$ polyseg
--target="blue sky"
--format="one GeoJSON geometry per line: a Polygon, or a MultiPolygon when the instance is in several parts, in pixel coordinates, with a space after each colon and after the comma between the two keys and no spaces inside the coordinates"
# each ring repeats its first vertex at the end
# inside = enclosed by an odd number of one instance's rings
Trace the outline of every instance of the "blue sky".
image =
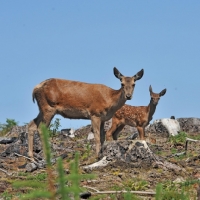
{"type": "MultiPolygon", "coordinates": [[[[150,98],[148,87],[151,83],[154,92],[158,92],[167,87],[167,93],[161,98],[154,115],[153,120],[161,118],[167,118],[173,115],[177,117],[200,117],[200,107],[199,103],[200,97],[199,87],[200,61],[200,1],[171,1],[138,1],[129,0],[125,1],[113,0],[89,1],[54,1],[50,0],[20,1],[9,0],[0,2],[0,88],[1,92],[0,105],[0,123],[5,123],[6,118],[15,119],[21,125],[28,122],[38,115],[38,106],[32,102],[32,91],[35,85],[49,78],[60,78],[81,81],[91,83],[101,83],[116,89],[120,89],[120,82],[113,74],[113,67],[116,66],[123,75],[131,76],[143,68],[144,72],[143,78],[136,83],[133,99],[126,104],[137,105],[148,105],[150,98]]],[[[90,124],[90,120],[69,120],[57,115],[61,120],[62,128],[78,128],[84,125],[90,124]]]]}

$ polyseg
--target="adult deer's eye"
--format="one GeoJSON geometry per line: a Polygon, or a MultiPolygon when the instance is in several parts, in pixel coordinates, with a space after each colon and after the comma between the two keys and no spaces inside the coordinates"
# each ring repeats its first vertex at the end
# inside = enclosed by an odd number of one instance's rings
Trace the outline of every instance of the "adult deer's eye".
{"type": "Polygon", "coordinates": [[[121,86],[124,87],[124,85],[125,84],[121,83],[121,86]]]}
{"type": "Polygon", "coordinates": [[[131,86],[135,87],[135,84],[134,84],[131,86]]]}

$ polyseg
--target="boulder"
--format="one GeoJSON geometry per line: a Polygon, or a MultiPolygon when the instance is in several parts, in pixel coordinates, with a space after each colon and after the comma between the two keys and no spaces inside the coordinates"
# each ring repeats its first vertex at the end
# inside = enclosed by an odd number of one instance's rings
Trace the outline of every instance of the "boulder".
{"type": "Polygon", "coordinates": [[[190,117],[192,118],[177,118],[178,123],[179,121],[181,131],[183,131],[189,133],[200,133],[200,118],[196,118],[190,117]]]}
{"type": "Polygon", "coordinates": [[[149,148],[146,142],[142,140],[115,140],[117,141],[113,141],[105,142],[102,148],[102,150],[99,156],[99,158],[106,158],[107,161],[118,161],[128,163],[135,166],[136,167],[141,167],[141,165],[149,166],[155,161],[155,157],[151,150],[149,148]]]}
{"type": "Polygon", "coordinates": [[[76,136],[74,134],[75,130],[71,128],[67,129],[61,129],[61,134],[64,134],[62,135],[68,136],[72,138],[76,136]]]}
{"type": "Polygon", "coordinates": [[[148,133],[152,134],[152,133],[156,134],[160,134],[166,137],[166,136],[173,135],[173,136],[178,134],[179,133],[181,129],[180,128],[179,122],[176,120],[175,119],[163,118],[164,119],[159,119],[154,121],[153,123],[148,125],[145,129],[145,132],[148,133]]]}
{"type": "Polygon", "coordinates": [[[12,127],[12,129],[4,136],[7,137],[17,137],[20,133],[24,132],[28,132],[28,125],[23,125],[25,126],[16,126],[12,127]]]}
{"type": "Polygon", "coordinates": [[[88,135],[87,140],[91,140],[94,139],[94,133],[90,132],[88,135]]]}

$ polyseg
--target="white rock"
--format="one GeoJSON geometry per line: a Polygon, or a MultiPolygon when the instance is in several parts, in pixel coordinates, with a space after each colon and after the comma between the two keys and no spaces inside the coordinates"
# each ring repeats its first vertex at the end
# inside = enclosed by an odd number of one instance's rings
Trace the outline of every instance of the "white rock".
{"type": "Polygon", "coordinates": [[[167,130],[170,135],[174,136],[178,134],[179,131],[180,133],[180,125],[178,121],[174,119],[164,118],[162,119],[156,120],[152,123],[157,123],[161,122],[162,124],[167,130]]]}
{"type": "Polygon", "coordinates": [[[175,183],[180,183],[185,182],[185,178],[184,180],[183,177],[179,177],[177,178],[172,182],[175,183]]]}
{"type": "Polygon", "coordinates": [[[104,157],[99,161],[90,165],[84,166],[83,169],[93,169],[97,167],[103,167],[107,165],[108,165],[109,162],[111,162],[111,161],[107,161],[106,158],[106,156],[104,157]]]}
{"type": "Polygon", "coordinates": [[[74,134],[75,130],[71,128],[69,132],[71,134],[68,136],[72,138],[76,136],[74,134]]]}
{"type": "Polygon", "coordinates": [[[37,166],[33,163],[28,163],[25,168],[26,168],[27,173],[28,172],[31,172],[37,169],[37,166]]]}
{"type": "Polygon", "coordinates": [[[75,130],[71,128],[69,129],[62,129],[61,132],[63,134],[66,136],[73,138],[76,136],[74,134],[75,130]]]}
{"type": "Polygon", "coordinates": [[[94,135],[91,131],[88,135],[87,140],[90,140],[94,139],[94,135]]]}

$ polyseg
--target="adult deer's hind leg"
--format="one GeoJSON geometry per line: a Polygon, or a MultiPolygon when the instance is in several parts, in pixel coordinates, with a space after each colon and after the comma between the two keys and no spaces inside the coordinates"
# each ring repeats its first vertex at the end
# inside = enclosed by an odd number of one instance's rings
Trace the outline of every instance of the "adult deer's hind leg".
{"type": "Polygon", "coordinates": [[[29,134],[28,132],[28,151],[29,157],[33,158],[33,139],[34,133],[37,129],[39,133],[41,136],[41,131],[39,127],[41,122],[43,122],[47,127],[49,126],[51,121],[55,114],[55,111],[53,109],[49,109],[46,113],[45,116],[40,110],[40,112],[37,117],[38,118],[36,118],[30,122],[28,128],[29,126],[28,130],[29,134]]]}
{"type": "Polygon", "coordinates": [[[42,116],[43,117],[41,112],[40,112],[37,117],[28,124],[28,154],[30,158],[33,158],[33,142],[34,132],[37,131],[38,126],[42,120],[42,116]]]}

